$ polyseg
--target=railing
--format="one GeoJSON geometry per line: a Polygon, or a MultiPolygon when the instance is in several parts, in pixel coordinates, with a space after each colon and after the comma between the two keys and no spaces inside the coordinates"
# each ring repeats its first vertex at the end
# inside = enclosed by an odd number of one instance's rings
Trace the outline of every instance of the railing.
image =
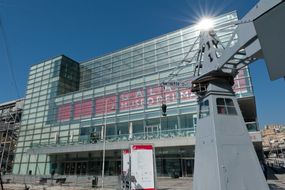
{"type": "MultiPolygon", "coordinates": [[[[183,128],[179,129],[169,130],[164,130],[149,132],[145,132],[129,134],[114,135],[110,135],[106,136],[106,142],[114,142],[131,141],[144,140],[163,139],[168,138],[183,137],[187,137],[194,136],[195,132],[194,128],[183,128]]],[[[62,140],[57,141],[59,142],[52,141],[54,142],[31,143],[31,147],[35,148],[36,147],[47,147],[66,146],[71,145],[90,144],[103,143],[103,139],[93,139],[89,137],[91,136],[86,135],[84,136],[80,136],[78,141],[62,140]]],[[[246,125],[249,132],[258,131],[257,123],[255,122],[247,122],[246,125]]]]}
{"type": "MultiPolygon", "coordinates": [[[[145,132],[129,134],[113,135],[106,136],[106,142],[113,142],[132,141],[142,140],[163,139],[168,138],[183,137],[187,137],[194,136],[195,133],[194,128],[183,128],[185,129],[165,130],[150,132],[145,132]]],[[[71,145],[90,144],[103,143],[103,139],[96,139],[95,141],[88,136],[81,136],[80,140],[76,141],[60,140],[57,142],[51,142],[33,143],[32,142],[31,147],[35,148],[44,147],[49,147],[66,146],[71,145]]]]}

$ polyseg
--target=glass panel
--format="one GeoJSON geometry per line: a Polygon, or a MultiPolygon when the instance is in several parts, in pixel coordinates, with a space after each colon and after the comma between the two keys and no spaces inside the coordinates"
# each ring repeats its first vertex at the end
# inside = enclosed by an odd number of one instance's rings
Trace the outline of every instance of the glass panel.
{"type": "Polygon", "coordinates": [[[146,126],[155,125],[160,125],[160,121],[159,118],[154,118],[156,119],[150,119],[146,120],[146,126]]]}
{"type": "Polygon", "coordinates": [[[256,131],[258,130],[257,123],[253,122],[248,122],[250,123],[246,123],[246,126],[249,132],[256,131]]]}
{"type": "Polygon", "coordinates": [[[200,103],[200,109],[199,118],[203,118],[208,116],[210,113],[209,106],[209,102],[210,101],[206,100],[200,103]]]}
{"type": "Polygon", "coordinates": [[[229,98],[225,99],[226,105],[229,106],[234,106],[233,100],[231,99],[227,99],[229,98]]]}
{"type": "Polygon", "coordinates": [[[128,134],[129,132],[129,125],[126,121],[126,123],[119,123],[117,129],[117,134],[119,135],[124,134],[128,134]]]}
{"type": "Polygon", "coordinates": [[[107,125],[106,132],[106,136],[116,135],[115,134],[115,125],[107,125]]]}
{"type": "Polygon", "coordinates": [[[234,104],[232,99],[226,98],[227,99],[223,98],[218,98],[216,99],[217,105],[217,110],[218,114],[224,114],[233,115],[237,115],[236,108],[235,110],[234,104]]]}
{"type": "Polygon", "coordinates": [[[216,99],[217,105],[225,105],[224,99],[222,98],[218,98],[216,99]]]}
{"type": "Polygon", "coordinates": [[[178,127],[177,117],[175,116],[168,117],[168,116],[166,117],[162,117],[161,120],[161,128],[162,130],[166,130],[177,129],[178,127]]]}
{"type": "Polygon", "coordinates": [[[133,133],[139,133],[144,132],[144,125],[142,120],[140,121],[132,121],[133,129],[133,133]]]}
{"type": "Polygon", "coordinates": [[[226,110],[225,106],[217,106],[217,110],[219,114],[226,114],[226,110]]]}
{"type": "Polygon", "coordinates": [[[237,113],[235,107],[227,107],[228,114],[231,115],[237,115],[237,113]]]}
{"type": "Polygon", "coordinates": [[[180,126],[181,124],[180,128],[193,128],[193,116],[189,114],[185,114],[187,115],[180,115],[180,126]]]}

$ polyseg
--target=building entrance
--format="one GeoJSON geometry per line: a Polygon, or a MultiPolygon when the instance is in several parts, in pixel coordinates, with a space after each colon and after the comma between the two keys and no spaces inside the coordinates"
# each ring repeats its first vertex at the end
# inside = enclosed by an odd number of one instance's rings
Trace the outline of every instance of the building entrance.
{"type": "Polygon", "coordinates": [[[194,167],[194,159],[186,159],[188,158],[184,159],[185,158],[181,159],[182,172],[182,176],[187,177],[191,177],[193,175],[194,167]]]}
{"type": "Polygon", "coordinates": [[[191,177],[193,176],[194,164],[194,159],[192,158],[156,158],[157,175],[160,176],[164,176],[173,177],[177,176],[182,177],[191,177]]]}
{"type": "Polygon", "coordinates": [[[64,175],[86,175],[87,173],[87,162],[65,162],[64,165],[64,175]]]}

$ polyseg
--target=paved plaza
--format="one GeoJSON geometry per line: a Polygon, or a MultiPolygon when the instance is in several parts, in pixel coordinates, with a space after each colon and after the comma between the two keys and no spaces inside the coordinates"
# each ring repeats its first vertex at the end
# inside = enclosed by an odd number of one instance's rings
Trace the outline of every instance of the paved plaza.
{"type": "MultiPolygon", "coordinates": [[[[161,177],[159,177],[157,181],[158,190],[192,190],[192,177],[174,179],[166,177],[165,178],[161,177]]],[[[30,186],[30,190],[83,190],[96,189],[100,189],[100,187],[96,188],[77,186],[53,186],[28,185],[30,186]]],[[[270,187],[271,190],[285,190],[285,174],[276,174],[274,175],[270,175],[269,178],[268,183],[270,187]]],[[[24,190],[25,185],[21,184],[4,184],[4,189],[7,190],[24,190]]],[[[108,184],[108,180],[105,184],[106,188],[103,189],[106,190],[118,190],[119,188],[117,184],[111,183],[113,184],[108,184]]]]}

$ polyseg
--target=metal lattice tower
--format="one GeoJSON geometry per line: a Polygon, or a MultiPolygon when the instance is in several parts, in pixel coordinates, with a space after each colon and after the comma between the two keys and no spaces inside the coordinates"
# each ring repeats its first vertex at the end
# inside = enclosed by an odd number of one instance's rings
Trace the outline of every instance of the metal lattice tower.
{"type": "Polygon", "coordinates": [[[0,105],[0,158],[0,165],[1,170],[5,173],[11,173],[13,165],[15,150],[16,152],[16,148],[20,126],[21,116],[22,112],[23,100],[16,100],[14,101],[9,102],[1,104],[0,105]]]}

